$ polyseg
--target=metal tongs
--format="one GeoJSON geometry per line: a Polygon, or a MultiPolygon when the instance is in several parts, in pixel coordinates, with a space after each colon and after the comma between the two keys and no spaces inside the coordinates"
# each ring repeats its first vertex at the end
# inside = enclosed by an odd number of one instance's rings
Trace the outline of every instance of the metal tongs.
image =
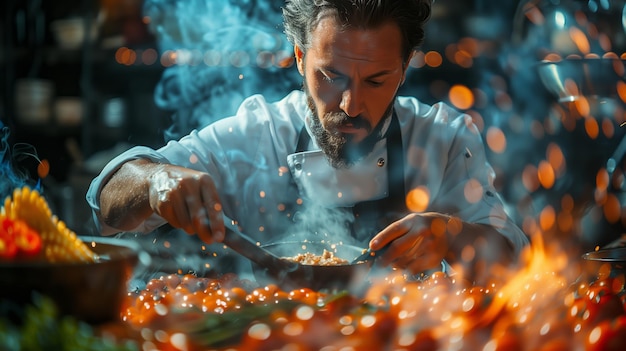
{"type": "MultiPolygon", "coordinates": [[[[387,248],[385,245],[382,249],[375,251],[368,248],[363,251],[363,253],[351,261],[351,264],[364,263],[371,264],[378,256],[382,255],[387,248]]],[[[434,268],[413,277],[414,279],[418,280],[422,280],[430,275],[435,272],[440,271],[446,273],[447,276],[451,276],[455,274],[448,262],[444,258],[441,262],[441,268],[434,268]]]]}
{"type": "Polygon", "coordinates": [[[267,269],[268,273],[273,274],[279,274],[293,271],[299,267],[297,263],[279,257],[260,246],[251,238],[240,231],[234,220],[224,215],[224,223],[226,231],[224,238],[223,243],[238,253],[255,263],[267,269]]]}
{"type": "Polygon", "coordinates": [[[351,261],[351,264],[364,263],[362,262],[366,263],[371,264],[375,259],[383,254],[387,250],[388,246],[389,245],[387,245],[382,248],[378,250],[373,250],[369,247],[363,251],[363,253],[351,261]]]}
{"type": "Polygon", "coordinates": [[[365,249],[363,253],[351,261],[350,265],[351,264],[363,263],[363,262],[367,263],[371,263],[378,255],[382,254],[385,249],[384,248],[380,250],[376,251],[374,251],[369,248],[365,249]]]}

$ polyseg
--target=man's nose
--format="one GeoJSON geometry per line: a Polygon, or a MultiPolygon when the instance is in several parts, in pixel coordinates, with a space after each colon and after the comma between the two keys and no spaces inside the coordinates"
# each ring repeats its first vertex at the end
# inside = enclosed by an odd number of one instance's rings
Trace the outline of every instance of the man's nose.
{"type": "Polygon", "coordinates": [[[355,117],[360,115],[363,111],[363,98],[359,88],[355,86],[351,86],[344,90],[342,94],[342,98],[340,104],[341,110],[351,117],[355,117]]]}

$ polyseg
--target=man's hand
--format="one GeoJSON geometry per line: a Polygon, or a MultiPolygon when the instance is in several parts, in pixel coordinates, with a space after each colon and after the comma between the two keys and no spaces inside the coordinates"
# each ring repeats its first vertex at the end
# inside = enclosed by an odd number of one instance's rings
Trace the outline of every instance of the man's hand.
{"type": "Polygon", "coordinates": [[[385,253],[380,257],[379,262],[385,266],[390,265],[396,268],[407,270],[412,274],[416,274],[441,266],[442,261],[448,252],[450,236],[455,229],[453,219],[447,215],[429,212],[431,213],[412,213],[391,224],[376,235],[370,242],[370,249],[379,250],[387,246],[385,253]]]}
{"type": "Polygon", "coordinates": [[[508,265],[515,262],[515,251],[512,243],[492,226],[488,225],[463,222],[458,218],[439,213],[430,212],[426,213],[412,213],[391,224],[376,235],[370,242],[370,249],[379,250],[387,246],[386,250],[379,260],[382,265],[390,265],[396,268],[405,270],[414,275],[442,266],[441,261],[445,258],[448,262],[456,264],[465,279],[480,284],[486,283],[492,274],[490,269],[497,265],[508,265]]]}
{"type": "Polygon", "coordinates": [[[221,203],[212,178],[206,173],[171,165],[159,165],[149,177],[149,203],[152,210],[165,219],[173,226],[182,229],[189,234],[197,234],[205,243],[221,242],[224,237],[224,227],[221,203]]]}
{"type": "Polygon", "coordinates": [[[201,240],[207,243],[221,242],[224,237],[224,227],[221,203],[213,180],[207,173],[168,164],[157,164],[144,159],[137,159],[126,163],[118,170],[104,186],[100,195],[100,219],[110,226],[122,230],[132,230],[154,213],[158,214],[175,227],[180,228],[190,234],[197,234],[201,240]]]}

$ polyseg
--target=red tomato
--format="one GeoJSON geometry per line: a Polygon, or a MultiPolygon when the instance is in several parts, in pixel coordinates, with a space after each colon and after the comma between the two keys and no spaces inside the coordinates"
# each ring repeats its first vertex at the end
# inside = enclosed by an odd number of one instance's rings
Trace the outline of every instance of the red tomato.
{"type": "Polygon", "coordinates": [[[613,319],[623,314],[624,314],[623,305],[618,295],[614,294],[611,289],[611,288],[605,285],[591,286],[586,296],[586,310],[589,313],[583,317],[589,325],[595,325],[600,322],[613,319]]]}
{"type": "Polygon", "coordinates": [[[2,229],[0,232],[0,260],[10,260],[14,259],[17,253],[17,247],[12,237],[2,229]]]}
{"type": "Polygon", "coordinates": [[[9,219],[11,218],[3,217],[0,223],[0,232],[9,232],[10,228],[12,228],[13,224],[13,220],[9,219]]]}
{"type": "Polygon", "coordinates": [[[624,349],[624,345],[626,345],[626,315],[623,315],[613,320],[604,320],[591,330],[586,339],[586,350],[591,351],[620,351],[624,349]]]}
{"type": "Polygon", "coordinates": [[[20,257],[27,258],[31,258],[39,254],[42,248],[42,240],[39,234],[35,231],[26,225],[26,223],[20,221],[14,223],[15,233],[15,243],[19,250],[20,257]]]}
{"type": "Polygon", "coordinates": [[[318,293],[312,289],[306,288],[299,288],[301,289],[296,289],[289,292],[289,296],[288,299],[312,306],[316,306],[318,299],[318,293]]]}
{"type": "Polygon", "coordinates": [[[168,274],[170,275],[160,277],[159,280],[163,281],[168,289],[174,289],[180,284],[181,280],[182,280],[180,276],[176,274],[168,274]]]}
{"type": "Polygon", "coordinates": [[[36,256],[42,250],[42,240],[38,233],[29,227],[24,221],[18,220],[12,220],[8,218],[3,218],[0,227],[0,257],[4,259],[29,258],[36,256]]]}

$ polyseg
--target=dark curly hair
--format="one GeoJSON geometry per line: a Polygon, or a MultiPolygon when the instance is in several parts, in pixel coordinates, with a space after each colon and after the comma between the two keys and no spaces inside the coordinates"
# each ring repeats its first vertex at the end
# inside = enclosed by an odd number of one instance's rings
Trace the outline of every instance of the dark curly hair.
{"type": "Polygon", "coordinates": [[[412,54],[424,41],[424,27],[431,14],[432,0],[287,0],[283,9],[284,30],[288,40],[306,51],[310,43],[310,33],[324,16],[335,15],[345,29],[353,28],[362,29],[368,29],[375,28],[387,22],[395,22],[399,27],[403,37],[403,49],[402,56],[405,63],[409,60],[412,54]]]}

